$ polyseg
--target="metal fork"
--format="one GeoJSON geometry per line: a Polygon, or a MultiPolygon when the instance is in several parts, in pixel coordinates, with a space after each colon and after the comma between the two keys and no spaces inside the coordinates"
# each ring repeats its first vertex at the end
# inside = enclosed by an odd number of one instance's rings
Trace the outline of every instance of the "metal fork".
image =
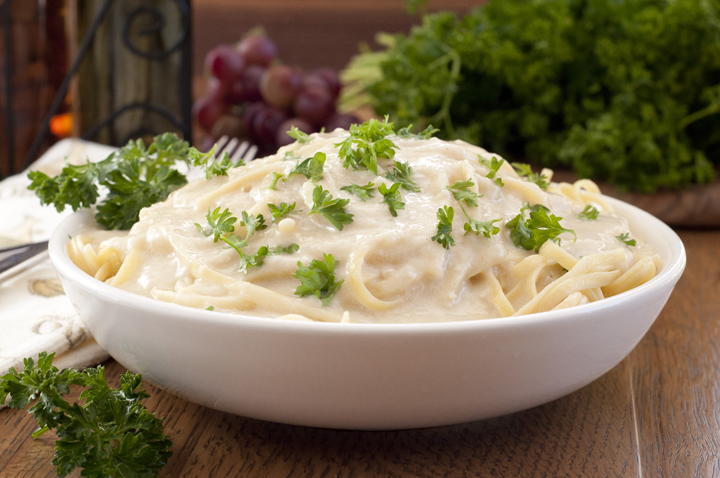
{"type": "MultiPolygon", "coordinates": [[[[47,257],[47,251],[48,241],[42,241],[42,242],[20,245],[4,249],[0,249],[0,283],[6,281],[32,266],[38,263],[47,257]]],[[[241,141],[237,138],[230,138],[227,136],[223,136],[217,141],[216,152],[218,158],[224,151],[229,153],[232,163],[236,163],[241,159],[246,162],[252,161],[257,153],[257,146],[251,145],[246,141],[241,141]]]]}

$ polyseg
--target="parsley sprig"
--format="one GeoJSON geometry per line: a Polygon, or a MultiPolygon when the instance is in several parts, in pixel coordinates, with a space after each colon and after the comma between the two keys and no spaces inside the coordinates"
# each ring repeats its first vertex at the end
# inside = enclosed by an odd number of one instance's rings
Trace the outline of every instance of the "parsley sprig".
{"type": "Polygon", "coordinates": [[[378,159],[392,159],[395,154],[395,144],[387,136],[394,134],[393,124],[388,122],[386,117],[384,121],[373,119],[359,125],[351,125],[348,138],[334,145],[340,147],[338,155],[343,161],[343,168],[366,169],[372,171],[376,176],[378,172],[378,159]]]}
{"type": "Polygon", "coordinates": [[[347,213],[344,208],[351,201],[348,199],[334,199],[329,191],[325,190],[321,185],[317,185],[313,191],[313,206],[309,214],[321,213],[336,229],[343,231],[343,226],[353,222],[353,214],[347,213]]]}
{"type": "Polygon", "coordinates": [[[392,216],[397,217],[397,210],[401,210],[405,208],[405,203],[401,201],[401,195],[399,189],[401,185],[400,183],[395,183],[389,188],[383,183],[378,187],[378,191],[383,195],[383,200],[387,205],[392,216]]]}
{"type": "Polygon", "coordinates": [[[406,139],[408,138],[426,140],[432,138],[435,133],[440,131],[439,129],[435,128],[431,125],[427,126],[422,132],[416,133],[411,133],[412,125],[407,126],[409,127],[404,127],[397,131],[396,135],[400,138],[406,139]]]}
{"type": "Polygon", "coordinates": [[[522,247],[527,250],[534,250],[538,252],[541,246],[548,240],[558,240],[558,236],[563,233],[571,233],[577,238],[576,234],[573,230],[564,228],[559,223],[563,219],[552,214],[548,215],[550,210],[546,207],[539,204],[532,206],[525,204],[521,209],[519,214],[505,225],[511,232],[511,238],[516,247],[522,247]],[[529,210],[529,218],[525,218],[525,210],[529,210]]]}
{"type": "Polygon", "coordinates": [[[511,164],[515,170],[517,174],[521,177],[525,177],[528,181],[537,185],[543,190],[546,190],[549,185],[549,181],[545,175],[539,175],[538,173],[534,173],[529,165],[524,163],[514,162],[511,164]]]}
{"type": "Polygon", "coordinates": [[[446,186],[447,190],[451,191],[455,199],[459,202],[464,202],[470,206],[477,207],[478,205],[476,199],[482,198],[483,194],[476,194],[468,189],[476,184],[470,179],[462,181],[457,181],[452,185],[446,186]]]}
{"type": "Polygon", "coordinates": [[[215,153],[217,143],[206,153],[201,152],[193,147],[189,148],[188,153],[188,158],[194,166],[202,168],[205,172],[205,178],[210,179],[214,176],[227,176],[228,170],[235,167],[240,167],[246,165],[241,157],[236,163],[232,163],[230,156],[226,150],[218,162],[215,153]]]}
{"type": "Polygon", "coordinates": [[[478,158],[481,164],[482,164],[490,170],[486,176],[486,177],[493,180],[501,187],[505,186],[501,177],[495,177],[500,168],[504,162],[502,158],[498,160],[494,155],[491,160],[487,160],[478,155],[478,158]]]}
{"type": "Polygon", "coordinates": [[[344,278],[336,283],[335,270],[336,263],[332,254],[323,254],[324,257],[322,261],[313,259],[308,266],[303,265],[300,261],[297,264],[299,269],[291,276],[301,281],[301,285],[297,287],[294,294],[302,297],[314,295],[322,301],[323,306],[327,306],[340,288],[344,281],[344,278]]]}
{"type": "Polygon", "coordinates": [[[420,192],[420,189],[416,182],[412,179],[413,172],[409,164],[394,160],[393,162],[393,166],[388,169],[388,173],[386,174],[386,178],[396,183],[400,184],[402,188],[412,192],[420,192]]]}
{"type": "Polygon", "coordinates": [[[364,202],[373,197],[374,197],[373,192],[375,187],[373,182],[369,182],[364,186],[362,186],[352,183],[350,185],[344,186],[339,189],[347,191],[355,195],[364,202]]]}
{"type": "Polygon", "coordinates": [[[147,149],[141,140],[131,141],[124,147],[100,162],[80,165],[66,165],[59,175],[52,178],[39,171],[32,171],[27,175],[32,182],[28,188],[36,193],[43,205],[53,204],[59,213],[68,205],[74,210],[94,206],[100,195],[99,186],[107,187],[108,195],[97,206],[96,221],[109,229],[128,230],[139,218],[139,213],[141,209],[166,199],[170,193],[187,183],[185,176],[171,167],[178,162],[188,162],[187,156],[188,144],[170,132],[155,137],[152,144],[147,149]]]}
{"type": "Polygon", "coordinates": [[[311,181],[316,182],[322,179],[323,168],[326,158],[326,153],[318,152],[312,157],[308,158],[296,165],[296,167],[287,174],[283,181],[287,180],[295,174],[301,174],[311,181]]]}
{"type": "Polygon", "coordinates": [[[119,389],[110,388],[105,378],[104,367],[90,368],[79,371],[72,369],[58,370],[52,363],[55,354],[41,352],[36,365],[32,358],[24,358],[24,368],[19,373],[13,368],[0,379],[0,404],[10,395],[10,408],[22,409],[31,404],[30,411],[40,427],[33,434],[33,439],[54,428],[58,438],[55,442],[55,457],[53,461],[59,476],[65,476],[78,467],[83,468],[82,476],[95,477],[156,477],[171,455],[172,442],[163,432],[163,421],[148,411],[140,402],[150,395],[141,388],[141,375],[128,372],[121,376],[119,389]],[[70,403],[62,397],[69,392],[70,384],[85,387],[80,397],[84,404],[70,403]]]}
{"type": "Polygon", "coordinates": [[[272,222],[276,222],[280,219],[290,214],[296,207],[296,203],[294,202],[290,205],[282,201],[278,207],[272,203],[266,203],[269,208],[273,217],[272,222]]]}
{"type": "Polygon", "coordinates": [[[617,238],[617,239],[625,244],[629,247],[632,246],[636,246],[636,243],[637,244],[635,239],[631,239],[628,232],[627,232],[615,237],[617,238]]]}
{"type": "Polygon", "coordinates": [[[599,211],[593,206],[588,204],[581,213],[578,214],[578,218],[582,220],[597,220],[599,215],[599,211]]]}
{"type": "Polygon", "coordinates": [[[292,138],[296,139],[298,143],[307,143],[311,141],[311,139],[309,135],[300,130],[295,126],[291,126],[291,130],[285,133],[292,138]]]}
{"type": "Polygon", "coordinates": [[[461,208],[468,221],[464,225],[465,234],[473,232],[477,235],[481,234],[488,238],[500,232],[499,228],[493,225],[496,222],[501,221],[501,218],[488,221],[478,221],[469,216],[469,215],[465,209],[461,204],[461,208]]]}
{"type": "Polygon", "coordinates": [[[452,207],[444,206],[438,209],[437,214],[438,223],[437,226],[437,234],[430,239],[442,245],[445,249],[449,249],[450,246],[455,246],[456,242],[452,234],[452,223],[454,216],[454,211],[452,207]]]}

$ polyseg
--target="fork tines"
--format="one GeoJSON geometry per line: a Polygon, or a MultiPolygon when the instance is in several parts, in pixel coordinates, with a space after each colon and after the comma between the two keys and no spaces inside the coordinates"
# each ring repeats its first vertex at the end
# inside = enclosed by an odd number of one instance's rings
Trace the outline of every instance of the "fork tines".
{"type": "Polygon", "coordinates": [[[216,157],[219,157],[223,152],[227,152],[230,156],[232,163],[236,163],[241,159],[246,162],[252,161],[257,153],[257,147],[254,145],[251,146],[248,141],[240,141],[237,137],[229,138],[226,134],[217,141],[216,150],[216,157]]]}

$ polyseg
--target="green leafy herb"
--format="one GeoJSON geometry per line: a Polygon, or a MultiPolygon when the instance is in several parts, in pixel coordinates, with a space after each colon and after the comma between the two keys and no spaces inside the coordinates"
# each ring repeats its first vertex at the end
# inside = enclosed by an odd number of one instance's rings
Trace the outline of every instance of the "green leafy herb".
{"type": "Polygon", "coordinates": [[[367,169],[378,175],[378,159],[392,159],[395,154],[395,144],[385,136],[394,134],[393,125],[386,120],[384,121],[373,119],[359,125],[352,124],[349,131],[350,136],[343,141],[334,145],[340,147],[339,156],[343,161],[343,167],[357,169],[367,169]]]}
{"type": "Polygon", "coordinates": [[[374,183],[368,181],[368,185],[362,186],[352,183],[350,185],[342,187],[339,189],[347,191],[357,196],[364,202],[368,199],[373,198],[374,183]]]}
{"type": "Polygon", "coordinates": [[[283,161],[294,160],[300,159],[300,156],[299,156],[295,154],[297,152],[294,150],[292,151],[286,151],[284,154],[283,161]]]}
{"type": "Polygon", "coordinates": [[[299,245],[294,243],[287,247],[277,246],[271,248],[267,246],[261,246],[255,254],[247,255],[241,252],[240,251],[241,260],[239,270],[247,275],[248,269],[250,266],[259,267],[263,265],[265,259],[268,255],[291,254],[299,250],[299,245]]]}
{"type": "Polygon", "coordinates": [[[268,254],[270,255],[291,254],[299,250],[299,244],[293,243],[288,246],[275,246],[268,249],[268,254]]]}
{"type": "Polygon", "coordinates": [[[494,156],[489,160],[487,160],[478,155],[478,158],[481,164],[485,166],[489,169],[489,173],[486,176],[487,178],[492,179],[502,188],[504,184],[501,177],[495,178],[495,177],[500,168],[504,162],[504,158],[499,160],[494,156]]]}
{"type": "Polygon", "coordinates": [[[501,218],[489,221],[478,221],[470,217],[462,205],[461,208],[468,221],[464,224],[465,235],[473,231],[476,235],[483,234],[487,238],[499,233],[500,229],[492,224],[501,220],[501,218]]]}
{"type": "Polygon", "coordinates": [[[452,223],[454,216],[454,212],[453,207],[443,206],[443,208],[439,208],[437,212],[437,217],[439,221],[437,225],[437,234],[430,239],[437,242],[447,249],[456,244],[454,237],[452,235],[452,223]]]}
{"type": "Polygon", "coordinates": [[[246,234],[245,238],[241,238],[234,234],[235,228],[234,224],[238,221],[227,208],[221,213],[219,207],[212,211],[208,210],[206,217],[210,226],[210,231],[205,231],[204,227],[197,223],[195,223],[196,228],[205,236],[213,235],[213,242],[217,242],[221,240],[236,251],[241,259],[240,266],[240,270],[247,273],[247,267],[253,265],[257,266],[261,265],[264,257],[267,253],[267,249],[251,255],[245,254],[241,249],[248,246],[248,241],[254,232],[267,228],[264,222],[264,217],[260,214],[256,217],[243,210],[240,225],[245,226],[246,230],[246,234]]]}
{"type": "Polygon", "coordinates": [[[214,306],[210,305],[212,306],[208,306],[205,310],[212,311],[214,311],[214,306]]]}
{"type": "Polygon", "coordinates": [[[353,222],[353,215],[346,212],[343,208],[349,204],[349,199],[334,199],[328,191],[323,189],[321,185],[317,185],[313,191],[313,206],[309,214],[320,213],[336,228],[342,232],[343,226],[353,222]]]}
{"type": "Polygon", "coordinates": [[[244,211],[242,213],[242,219],[240,224],[246,227],[246,236],[245,241],[249,240],[253,233],[256,231],[262,230],[267,228],[267,225],[264,224],[264,217],[259,213],[257,217],[244,211]]]}
{"type": "Polygon", "coordinates": [[[550,210],[546,207],[538,204],[531,207],[527,204],[522,207],[519,214],[505,225],[511,232],[511,238],[516,247],[522,247],[527,250],[534,250],[538,252],[541,246],[548,240],[556,240],[561,233],[571,233],[576,237],[575,232],[570,229],[566,229],[561,226],[559,221],[563,219],[552,214],[548,216],[550,210]],[[528,220],[524,217],[526,209],[530,211],[528,220]]]}
{"type": "Polygon", "coordinates": [[[332,254],[324,254],[323,261],[313,259],[308,267],[299,262],[297,263],[298,269],[292,276],[301,281],[301,285],[297,287],[295,294],[304,297],[310,295],[314,295],[322,301],[323,306],[327,306],[330,302],[345,280],[343,279],[335,283],[335,261],[332,254]]]}
{"type": "Polygon", "coordinates": [[[51,178],[42,172],[32,170],[28,175],[31,183],[28,189],[33,190],[44,205],[53,204],[60,213],[68,205],[74,210],[94,206],[99,198],[99,186],[105,186],[108,191],[107,197],[97,205],[96,221],[109,229],[129,229],[139,218],[140,210],[157,202],[165,200],[170,193],[187,183],[185,176],[170,167],[178,161],[187,162],[187,142],[183,141],[173,134],[166,133],[155,137],[153,142],[147,149],[141,140],[131,141],[124,147],[100,162],[81,165],[66,165],[59,175],[51,178]]]}
{"type": "Polygon", "coordinates": [[[284,202],[280,202],[282,203],[278,206],[271,203],[266,203],[270,210],[273,218],[272,221],[277,222],[281,218],[286,216],[295,209],[296,204],[295,202],[290,205],[284,202]]]}
{"type": "Polygon", "coordinates": [[[312,181],[316,182],[323,178],[322,177],[323,169],[326,158],[325,153],[317,152],[314,156],[306,159],[297,165],[294,169],[289,172],[284,180],[285,181],[295,174],[301,174],[312,181]]]}
{"type": "Polygon", "coordinates": [[[405,203],[401,201],[401,195],[399,189],[401,185],[400,183],[395,183],[388,189],[383,182],[378,188],[378,190],[383,196],[383,200],[388,206],[390,212],[393,217],[397,217],[397,210],[404,209],[405,203]]]}
{"type": "Polygon", "coordinates": [[[597,220],[599,212],[596,208],[590,205],[586,205],[583,211],[578,214],[578,218],[582,220],[597,220]]]}
{"type": "Polygon", "coordinates": [[[394,160],[393,163],[393,169],[388,171],[386,178],[401,185],[403,189],[413,192],[420,192],[420,189],[417,184],[413,181],[412,176],[413,174],[412,169],[409,164],[394,160]]]}
{"type": "Polygon", "coordinates": [[[615,236],[618,240],[622,242],[628,246],[636,246],[636,240],[634,239],[630,239],[629,235],[630,234],[626,232],[618,236],[615,236]]]}
{"type": "Polygon", "coordinates": [[[410,138],[423,140],[427,140],[433,137],[434,134],[440,130],[435,128],[431,125],[421,132],[416,134],[410,132],[412,125],[404,127],[397,131],[397,136],[401,138],[410,138]]]}
{"type": "Polygon", "coordinates": [[[226,150],[219,161],[216,160],[215,150],[218,144],[215,144],[208,153],[203,153],[193,147],[189,148],[188,153],[188,158],[194,166],[202,168],[205,172],[206,179],[210,179],[214,176],[226,176],[229,169],[236,167],[244,166],[244,162],[241,157],[237,164],[232,164],[230,156],[226,150]]]}
{"type": "Polygon", "coordinates": [[[277,172],[273,172],[272,175],[272,180],[270,186],[268,186],[268,189],[273,190],[277,190],[277,183],[279,179],[283,177],[283,174],[277,172]]]}
{"type": "Polygon", "coordinates": [[[55,457],[53,461],[59,476],[65,476],[77,468],[83,468],[82,476],[95,477],[156,477],[171,455],[172,442],[163,433],[163,422],[140,403],[149,396],[141,387],[141,375],[128,372],[121,376],[119,390],[109,387],[102,366],[79,371],[72,369],[59,370],[51,364],[55,354],[41,352],[36,363],[30,358],[24,359],[24,369],[18,373],[14,368],[0,379],[0,403],[4,403],[7,396],[11,395],[10,408],[22,409],[31,404],[29,411],[38,423],[39,429],[32,434],[34,438],[54,428],[58,438],[55,442],[55,457]],[[71,384],[86,387],[80,397],[84,404],[70,403],[63,399],[71,384]]]}
{"type": "Polygon", "coordinates": [[[470,206],[477,207],[478,205],[475,199],[482,198],[482,194],[479,195],[469,190],[474,184],[471,179],[463,181],[457,181],[452,185],[446,187],[447,190],[451,191],[455,199],[459,202],[466,202],[470,206]]]}
{"type": "Polygon", "coordinates": [[[546,175],[539,175],[533,172],[529,164],[521,163],[513,162],[515,163],[511,163],[517,173],[521,177],[525,177],[528,181],[538,185],[541,189],[546,190],[549,185],[546,175]]]}
{"type": "Polygon", "coordinates": [[[295,126],[291,126],[291,130],[286,133],[289,136],[297,140],[298,143],[307,143],[311,141],[311,139],[309,135],[301,131],[295,126]]]}

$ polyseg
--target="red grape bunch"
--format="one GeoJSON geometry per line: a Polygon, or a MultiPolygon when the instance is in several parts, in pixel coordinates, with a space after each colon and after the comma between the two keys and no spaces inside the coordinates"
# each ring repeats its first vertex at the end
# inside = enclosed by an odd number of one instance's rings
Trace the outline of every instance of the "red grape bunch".
{"type": "Polygon", "coordinates": [[[205,68],[209,76],[206,85],[206,94],[194,103],[193,112],[196,122],[206,134],[202,147],[207,149],[223,135],[249,140],[258,146],[260,156],[274,153],[279,147],[295,141],[285,133],[293,126],[308,134],[322,130],[332,131],[338,127],[348,129],[350,124],[359,122],[354,115],[337,113],[336,103],[341,86],[336,72],[326,67],[305,73],[298,68],[280,64],[277,58],[277,49],[272,40],[264,34],[251,34],[236,45],[219,45],[209,52],[205,59],[205,68]]]}

